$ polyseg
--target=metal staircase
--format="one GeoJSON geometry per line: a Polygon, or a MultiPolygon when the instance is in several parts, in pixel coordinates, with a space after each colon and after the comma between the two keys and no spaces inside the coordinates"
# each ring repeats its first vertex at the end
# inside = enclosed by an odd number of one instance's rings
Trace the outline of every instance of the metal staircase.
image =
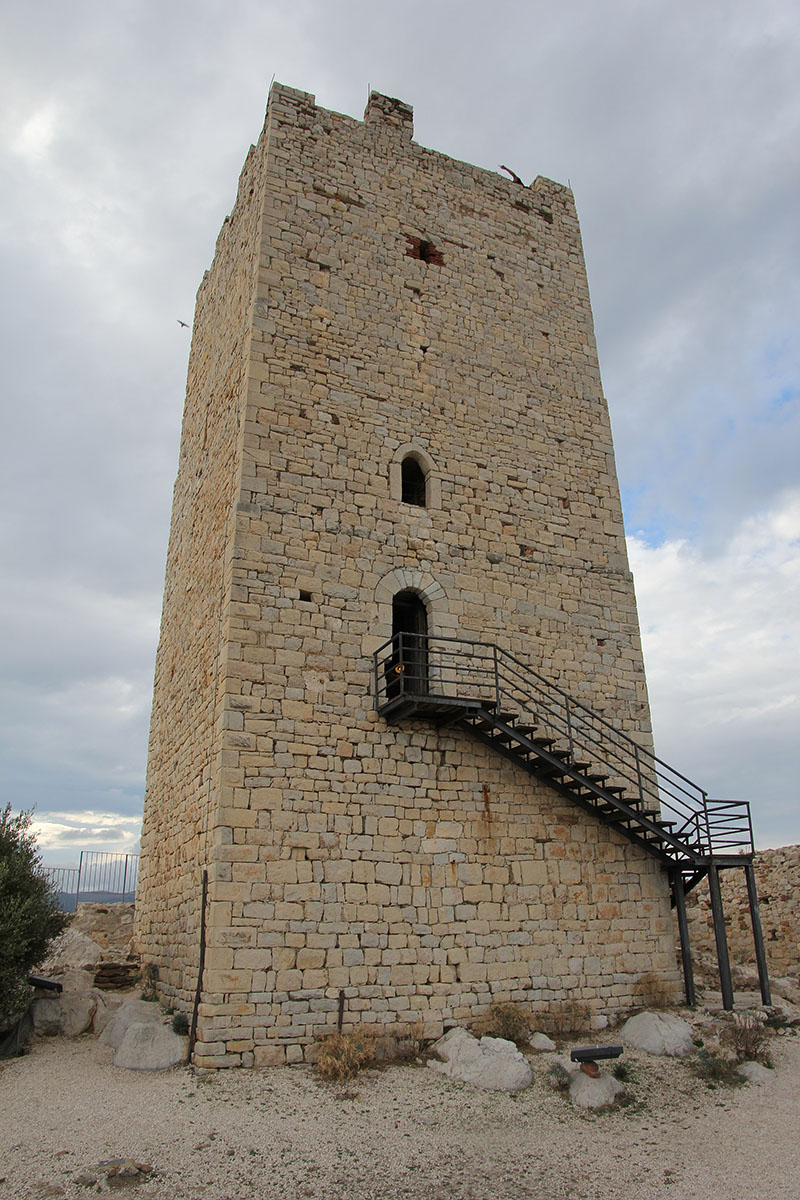
{"type": "Polygon", "coordinates": [[[771,1003],[752,862],[754,851],[750,806],[747,802],[714,800],[705,791],[584,704],[493,643],[399,632],[374,654],[374,689],[378,714],[393,723],[412,718],[423,719],[441,727],[458,725],[660,860],[669,874],[679,927],[687,1002],[695,1003],[685,896],[699,881],[708,875],[724,1007],[734,1007],[719,880],[720,869],[745,868],[763,1003],[771,1003]]]}

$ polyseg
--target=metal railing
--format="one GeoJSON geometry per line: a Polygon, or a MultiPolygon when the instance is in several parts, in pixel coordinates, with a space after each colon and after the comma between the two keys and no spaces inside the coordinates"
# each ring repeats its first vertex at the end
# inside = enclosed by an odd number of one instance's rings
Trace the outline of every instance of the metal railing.
{"type": "Polygon", "coordinates": [[[422,696],[474,700],[495,714],[504,713],[507,724],[533,727],[532,739],[549,739],[555,748],[566,752],[571,763],[584,762],[591,771],[602,772],[610,786],[623,787],[622,801],[657,821],[672,822],[672,836],[702,855],[754,850],[748,802],[710,800],[703,789],[587,706],[494,643],[400,632],[378,649],[374,656],[374,687],[377,708],[382,711],[394,701],[422,696]]]}
{"type": "Polygon", "coordinates": [[[44,872],[64,911],[74,911],[79,901],[104,903],[109,902],[134,902],[140,855],[86,851],[81,851],[78,867],[44,867],[44,872]]]}

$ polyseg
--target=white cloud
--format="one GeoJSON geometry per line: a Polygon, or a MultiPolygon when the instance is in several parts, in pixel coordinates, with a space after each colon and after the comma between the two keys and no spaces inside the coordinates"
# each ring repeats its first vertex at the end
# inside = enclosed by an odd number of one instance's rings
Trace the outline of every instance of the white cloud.
{"type": "Polygon", "coordinates": [[[92,811],[35,812],[32,823],[43,862],[46,866],[76,866],[83,850],[99,855],[114,854],[138,854],[140,846],[141,816],[126,817],[114,812],[92,811]]]}
{"type": "Polygon", "coordinates": [[[39,163],[44,159],[56,135],[59,113],[58,107],[54,101],[47,101],[24,119],[15,129],[9,129],[9,146],[12,152],[22,158],[31,165],[39,163]]]}
{"type": "Polygon", "coordinates": [[[800,490],[785,494],[772,511],[746,519],[719,552],[706,555],[687,541],[669,541],[654,547],[635,537],[629,538],[629,552],[636,585],[657,753],[718,798],[751,800],[757,839],[762,844],[800,841],[800,818],[797,789],[787,795],[786,780],[799,778],[800,761],[793,773],[790,763],[798,758],[797,732],[800,723],[800,490]]]}

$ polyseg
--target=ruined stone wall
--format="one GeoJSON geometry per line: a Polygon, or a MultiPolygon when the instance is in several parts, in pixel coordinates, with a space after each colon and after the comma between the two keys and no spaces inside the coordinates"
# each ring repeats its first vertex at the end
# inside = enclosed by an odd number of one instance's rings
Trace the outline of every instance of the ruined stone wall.
{"type": "MultiPolygon", "coordinates": [[[[794,845],[756,852],[754,863],[764,941],[770,975],[796,978],[800,969],[800,846],[794,845]]],[[[756,965],[746,883],[744,870],[724,870],[720,875],[724,914],[731,962],[735,965],[756,965]]],[[[693,951],[715,958],[716,952],[707,881],[703,881],[687,898],[687,913],[690,923],[690,941],[693,951]]]]}
{"type": "Polygon", "coordinates": [[[69,929],[83,933],[104,950],[113,952],[118,956],[124,956],[130,951],[132,946],[134,919],[134,904],[127,902],[78,902],[75,914],[71,917],[69,929]]]}
{"type": "MultiPolygon", "coordinates": [[[[195,1061],[207,1067],[298,1060],[335,1021],[339,989],[345,990],[346,1019],[400,1031],[419,1022],[428,1033],[482,1012],[492,999],[520,999],[543,1009],[570,999],[598,1012],[638,1002],[655,976],[668,992],[677,988],[667,882],[655,860],[459,730],[389,725],[374,712],[371,653],[391,636],[391,597],[411,588],[426,602],[429,633],[495,641],[650,744],[649,719],[632,581],[628,570],[607,411],[601,388],[578,225],[570,190],[540,178],[528,189],[415,145],[408,106],[373,94],[363,123],[316,107],[312,97],[277,85],[271,92],[261,177],[260,253],[250,341],[224,652],[219,661],[218,775],[211,781],[208,848],[196,854],[209,865],[208,948],[195,1061]],[[401,503],[396,485],[400,459],[411,448],[428,465],[429,497],[425,508],[401,503]]],[[[186,653],[173,612],[162,636],[164,661],[180,662],[186,653]]],[[[154,923],[168,894],[164,888],[149,902],[154,923]]],[[[155,778],[166,746],[157,742],[150,758],[155,778]]],[[[188,992],[175,973],[168,983],[180,1002],[188,992]]],[[[197,448],[180,468],[191,476],[197,448]]]]}

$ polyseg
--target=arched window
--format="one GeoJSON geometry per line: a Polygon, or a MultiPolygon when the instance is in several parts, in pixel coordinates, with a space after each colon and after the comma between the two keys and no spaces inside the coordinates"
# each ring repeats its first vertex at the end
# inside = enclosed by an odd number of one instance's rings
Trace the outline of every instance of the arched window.
{"type": "Polygon", "coordinates": [[[392,500],[434,512],[441,508],[441,481],[439,471],[429,453],[420,444],[408,443],[395,449],[389,469],[389,487],[392,500]]]}
{"type": "Polygon", "coordinates": [[[403,460],[401,466],[402,492],[402,502],[421,507],[426,507],[427,499],[426,490],[426,475],[417,458],[409,454],[403,460]]]}
{"type": "Polygon", "coordinates": [[[387,664],[387,699],[405,692],[428,693],[427,609],[418,592],[406,590],[395,594],[392,603],[392,621],[393,653],[387,664]]]}

